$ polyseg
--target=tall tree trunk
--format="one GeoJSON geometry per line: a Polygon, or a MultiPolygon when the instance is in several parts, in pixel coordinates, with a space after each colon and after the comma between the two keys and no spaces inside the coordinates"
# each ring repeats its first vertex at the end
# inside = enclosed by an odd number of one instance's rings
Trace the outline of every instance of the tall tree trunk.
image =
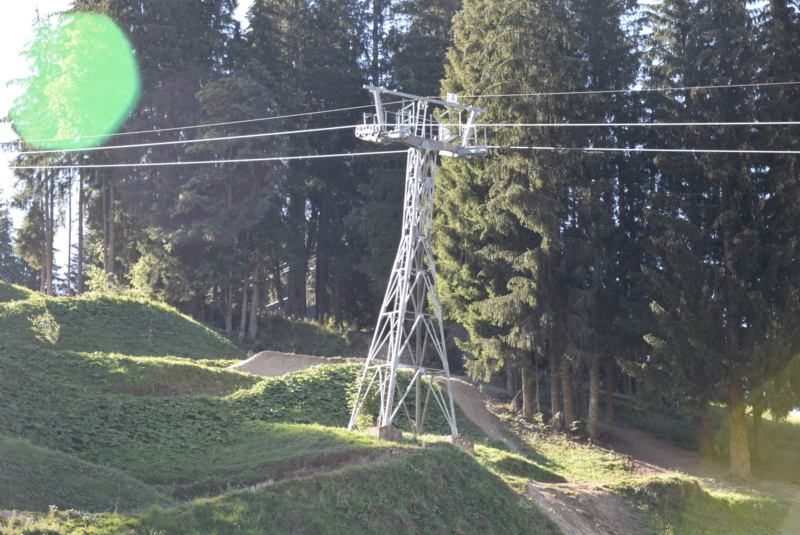
{"type": "Polygon", "coordinates": [[[591,441],[596,441],[598,434],[599,414],[600,390],[601,360],[597,357],[592,363],[590,369],[590,386],[588,412],[588,434],[591,441]]]}
{"type": "Polygon", "coordinates": [[[373,17],[372,24],[372,47],[371,68],[372,84],[377,87],[380,86],[379,50],[379,43],[381,36],[382,10],[382,0],[372,0],[372,12],[373,17]]]}
{"type": "Polygon", "coordinates": [[[615,389],[614,366],[614,360],[611,358],[607,358],[605,364],[606,398],[606,423],[608,436],[613,439],[615,435],[614,393],[615,389]]]}
{"type": "Polygon", "coordinates": [[[763,414],[764,410],[760,407],[756,406],[753,409],[754,439],[754,444],[755,448],[754,455],[757,462],[763,464],[767,462],[766,447],[764,433],[763,414]]]}
{"type": "Polygon", "coordinates": [[[56,196],[55,175],[53,174],[50,179],[50,183],[48,197],[48,208],[47,225],[48,223],[46,248],[47,250],[47,295],[54,296],[54,266],[55,268],[54,255],[55,227],[55,200],[56,196]]]}
{"type": "Polygon", "coordinates": [[[67,202],[68,206],[68,223],[67,221],[68,235],[67,262],[66,271],[67,294],[69,297],[73,297],[72,276],[72,252],[71,254],[72,246],[72,201],[73,203],[72,194],[73,187],[72,182],[72,178],[71,174],[68,183],[68,198],[67,202]]]}
{"type": "Polygon", "coordinates": [[[752,478],[748,438],[748,426],[745,414],[744,391],[743,378],[737,375],[728,388],[728,408],[730,423],[730,477],[738,481],[746,481],[752,478]]]}
{"type": "Polygon", "coordinates": [[[283,313],[286,313],[286,307],[284,299],[284,289],[282,280],[281,265],[277,260],[273,260],[273,267],[271,283],[271,290],[274,301],[278,303],[278,306],[283,313]]]}
{"type": "Polygon", "coordinates": [[[704,400],[700,400],[699,417],[699,444],[698,451],[701,456],[706,456],[709,452],[711,441],[710,407],[708,401],[704,400]]]}
{"type": "Polygon", "coordinates": [[[297,317],[306,317],[306,277],[307,271],[305,263],[295,263],[291,266],[287,276],[287,287],[288,291],[287,308],[289,315],[297,317]]]}
{"type": "Polygon", "coordinates": [[[316,259],[315,282],[315,298],[316,302],[315,311],[315,318],[317,322],[321,323],[325,322],[329,313],[327,290],[328,268],[329,259],[319,248],[316,259]]]}
{"type": "Polygon", "coordinates": [[[588,403],[584,404],[584,400],[583,399],[586,394],[585,386],[589,384],[588,379],[586,376],[589,370],[587,366],[583,364],[579,364],[573,371],[572,380],[574,399],[574,419],[577,421],[588,421],[588,414],[584,416],[582,413],[584,405],[588,408],[588,403]],[[577,383],[577,389],[575,386],[577,383]]]}
{"type": "Polygon", "coordinates": [[[334,255],[332,267],[334,271],[334,323],[337,328],[341,328],[343,324],[343,314],[342,291],[342,275],[339,260],[334,255]]]}
{"type": "Polygon", "coordinates": [[[505,371],[506,385],[506,390],[509,396],[513,399],[515,399],[517,394],[517,389],[515,383],[515,378],[516,364],[513,360],[509,359],[504,362],[505,371]]]}
{"type": "Polygon", "coordinates": [[[240,318],[240,324],[238,337],[240,345],[244,340],[246,331],[247,311],[248,298],[247,296],[248,284],[246,279],[243,284],[242,291],[242,304],[240,318]]]}
{"type": "Polygon", "coordinates": [[[83,178],[79,173],[78,215],[78,239],[77,262],[77,294],[81,296],[84,292],[83,254],[84,246],[84,232],[83,228],[84,208],[84,193],[83,178]]]}
{"type": "Polygon", "coordinates": [[[564,417],[564,425],[568,430],[575,420],[574,396],[571,369],[568,359],[565,355],[561,355],[561,373],[563,397],[564,417]]]}
{"type": "Polygon", "coordinates": [[[115,207],[114,186],[113,181],[109,181],[108,188],[109,193],[108,194],[109,199],[108,204],[108,216],[107,255],[106,270],[107,274],[114,275],[116,269],[115,260],[116,250],[115,252],[116,238],[115,207]]]}
{"type": "MultiPolygon", "coordinates": [[[[227,286],[226,298],[225,303],[226,303],[225,318],[225,329],[226,335],[230,338],[232,334],[233,326],[233,285],[229,283],[227,286]]],[[[229,279],[231,275],[229,270],[229,279]]]]}
{"type": "Polygon", "coordinates": [[[523,419],[527,422],[532,422],[533,418],[533,379],[531,375],[531,362],[528,356],[522,358],[520,363],[521,371],[522,388],[523,408],[523,419]]]}
{"type": "Polygon", "coordinates": [[[550,381],[551,403],[552,418],[551,425],[556,432],[563,430],[563,414],[561,410],[560,376],[561,372],[561,365],[557,353],[553,352],[550,361],[550,381]]]}
{"type": "Polygon", "coordinates": [[[307,226],[305,211],[305,198],[302,194],[296,193],[290,198],[287,215],[290,231],[288,250],[290,257],[288,264],[289,269],[287,275],[287,313],[291,316],[305,317],[307,304],[306,285],[306,278],[308,267],[308,258],[305,241],[307,226]]]}
{"type": "Polygon", "coordinates": [[[108,214],[109,210],[108,206],[107,181],[106,177],[103,176],[101,189],[102,193],[102,211],[103,233],[103,268],[107,274],[108,272],[108,244],[109,226],[108,224],[109,218],[108,214]]]}
{"type": "Polygon", "coordinates": [[[248,338],[251,340],[255,340],[258,333],[258,325],[257,320],[259,301],[259,287],[260,267],[260,263],[258,261],[254,270],[252,288],[250,307],[250,316],[248,332],[248,338]]]}
{"type": "Polygon", "coordinates": [[[43,269],[42,273],[43,279],[43,293],[46,295],[50,295],[50,290],[52,271],[50,258],[51,252],[50,243],[51,245],[50,231],[49,186],[48,182],[45,187],[43,206],[44,238],[45,238],[43,260],[43,269]]]}
{"type": "Polygon", "coordinates": [[[541,379],[539,365],[537,356],[533,358],[535,389],[535,401],[534,414],[541,414],[542,412],[541,400],[540,379],[541,379]]]}

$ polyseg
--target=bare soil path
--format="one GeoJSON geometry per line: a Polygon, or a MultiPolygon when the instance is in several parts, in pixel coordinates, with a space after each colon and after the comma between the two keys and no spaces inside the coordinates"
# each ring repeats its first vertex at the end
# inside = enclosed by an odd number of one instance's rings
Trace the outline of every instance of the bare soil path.
{"type": "Polygon", "coordinates": [[[514,438],[509,434],[503,431],[503,426],[499,419],[486,408],[489,400],[487,395],[467,381],[461,378],[451,378],[454,401],[460,408],[466,417],[483,431],[491,440],[502,440],[506,443],[510,450],[516,453],[520,453],[520,447],[514,438]]]}
{"type": "Polygon", "coordinates": [[[340,364],[350,362],[364,362],[360,359],[340,358],[336,357],[330,358],[271,351],[263,351],[244,361],[236,363],[228,368],[239,371],[267,377],[274,377],[324,364],[340,364]]]}
{"type": "Polygon", "coordinates": [[[644,529],[634,518],[623,499],[609,490],[599,485],[570,483],[566,484],[551,484],[531,482],[528,485],[528,493],[536,505],[567,535],[641,535],[644,529]]]}

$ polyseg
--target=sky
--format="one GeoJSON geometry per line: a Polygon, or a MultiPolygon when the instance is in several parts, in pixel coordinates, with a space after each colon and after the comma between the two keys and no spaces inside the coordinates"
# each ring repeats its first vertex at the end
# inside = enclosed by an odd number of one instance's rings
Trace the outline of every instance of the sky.
{"type": "MultiPolygon", "coordinates": [[[[0,118],[7,117],[8,112],[19,93],[19,89],[7,86],[9,81],[27,77],[27,64],[21,53],[33,34],[33,23],[38,13],[43,17],[49,14],[62,12],[70,8],[73,0],[0,0],[3,4],[0,20],[0,91],[0,118]]],[[[15,182],[12,171],[8,167],[14,155],[0,151],[0,198],[8,202],[13,195],[15,182]]],[[[8,141],[16,139],[10,124],[0,122],[0,141],[8,141]]],[[[244,24],[244,17],[254,0],[239,0],[239,6],[235,16],[244,24]]],[[[66,235],[58,237],[58,241],[64,243],[63,247],[57,246],[64,258],[57,260],[59,264],[66,265],[66,235]]],[[[21,224],[21,213],[11,210],[16,228],[21,224]]]]}
{"type": "MultiPolygon", "coordinates": [[[[37,11],[42,15],[66,10],[70,4],[70,0],[42,0],[26,1],[4,0],[3,14],[0,18],[0,52],[2,59],[0,73],[0,117],[7,117],[9,108],[13,105],[13,101],[19,94],[18,90],[7,85],[9,81],[25,77],[27,73],[27,65],[25,59],[20,55],[26,43],[31,38],[33,25],[37,11]]],[[[7,165],[13,156],[7,153],[0,153],[0,187],[3,199],[8,200],[13,194],[14,178],[7,165]]],[[[0,140],[5,141],[16,139],[9,124],[3,122],[0,126],[0,140]]],[[[19,214],[14,214],[17,226],[19,214]]]]}

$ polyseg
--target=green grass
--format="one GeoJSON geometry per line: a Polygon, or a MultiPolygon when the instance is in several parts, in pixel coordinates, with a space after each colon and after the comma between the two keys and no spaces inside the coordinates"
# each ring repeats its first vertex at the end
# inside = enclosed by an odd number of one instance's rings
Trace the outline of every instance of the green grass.
{"type": "Polygon", "coordinates": [[[325,426],[276,423],[251,422],[238,428],[233,438],[225,442],[211,442],[196,448],[158,448],[153,445],[121,446],[100,457],[100,463],[115,467],[168,495],[182,500],[219,494],[231,489],[245,487],[271,479],[281,479],[301,467],[316,464],[336,463],[341,457],[365,455],[366,450],[386,447],[385,443],[365,435],[325,426]]]}
{"type": "Polygon", "coordinates": [[[501,534],[556,535],[557,529],[495,475],[468,456],[451,447],[435,447],[370,465],[349,467],[335,472],[282,482],[256,491],[235,492],[207,500],[199,500],[173,508],[154,507],[143,513],[127,516],[114,515],[92,516],[66,521],[54,517],[55,533],[96,533],[119,534],[137,533],[202,534],[264,534],[311,533],[342,534],[501,534]]]}
{"type": "Polygon", "coordinates": [[[632,466],[628,459],[612,450],[577,440],[573,437],[561,434],[552,433],[549,428],[524,426],[506,415],[500,416],[509,431],[516,436],[524,455],[533,462],[564,480],[604,484],[621,481],[631,476],[632,466]]]}
{"type": "Polygon", "coordinates": [[[244,355],[224,338],[166,305],[130,299],[101,296],[50,299],[35,293],[25,293],[25,289],[0,282],[0,328],[4,341],[48,348],[62,351],[114,353],[135,356],[163,357],[170,356],[194,359],[241,359],[244,355]]]}
{"type": "Polygon", "coordinates": [[[528,482],[533,481],[548,483],[565,483],[566,479],[552,471],[534,462],[525,456],[480,444],[475,444],[475,457],[478,462],[502,478],[513,488],[523,494],[527,491],[526,486],[528,482]]]}
{"type": "Polygon", "coordinates": [[[276,315],[270,315],[262,320],[262,325],[257,340],[249,344],[249,348],[254,351],[270,350],[324,357],[365,357],[368,348],[364,348],[349,341],[344,333],[330,327],[308,320],[286,318],[276,315]]]}
{"type": "Polygon", "coordinates": [[[694,479],[676,477],[630,480],[617,485],[613,488],[630,500],[650,535],[717,535],[723,533],[727,535],[762,535],[777,534],[786,523],[790,511],[789,507],[770,498],[735,492],[708,492],[702,489],[694,479]]]}
{"type": "Polygon", "coordinates": [[[149,486],[118,471],[82,461],[66,454],[35,446],[27,441],[0,436],[0,508],[30,511],[46,511],[52,504],[63,509],[77,509],[93,512],[117,510],[121,512],[144,508],[156,504],[169,504],[170,499],[149,486]]]}
{"type": "Polygon", "coordinates": [[[34,296],[35,292],[21,286],[13,285],[0,281],[0,303],[6,303],[19,300],[27,300],[34,296]]]}

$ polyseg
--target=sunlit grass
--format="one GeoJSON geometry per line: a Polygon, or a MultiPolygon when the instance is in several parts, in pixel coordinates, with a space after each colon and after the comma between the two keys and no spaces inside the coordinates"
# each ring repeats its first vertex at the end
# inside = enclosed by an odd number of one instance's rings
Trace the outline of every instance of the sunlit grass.
{"type": "Polygon", "coordinates": [[[771,498],[736,492],[710,492],[703,489],[691,478],[666,477],[626,481],[616,486],[616,490],[629,499],[643,524],[648,528],[648,535],[759,535],[778,534],[786,522],[791,511],[789,507],[771,498]]]}

